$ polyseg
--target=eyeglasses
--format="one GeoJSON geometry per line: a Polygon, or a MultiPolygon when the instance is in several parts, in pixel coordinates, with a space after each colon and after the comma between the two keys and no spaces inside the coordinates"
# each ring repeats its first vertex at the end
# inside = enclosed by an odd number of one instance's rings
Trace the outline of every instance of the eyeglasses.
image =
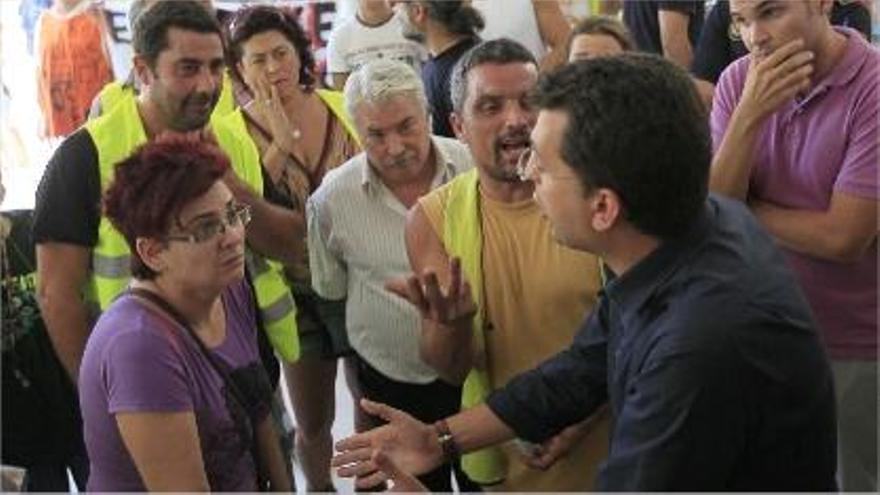
{"type": "Polygon", "coordinates": [[[555,180],[566,180],[577,179],[578,177],[574,175],[552,173],[545,170],[540,164],[540,158],[534,151],[532,147],[529,147],[519,156],[516,167],[516,172],[520,180],[524,182],[532,180],[535,173],[543,177],[551,177],[555,180]]]}
{"type": "Polygon", "coordinates": [[[191,243],[201,243],[212,239],[218,235],[225,233],[228,228],[232,228],[240,226],[244,227],[251,221],[251,214],[250,207],[246,205],[236,204],[232,204],[226,208],[222,217],[209,218],[201,221],[191,228],[187,234],[166,236],[165,239],[171,241],[181,241],[191,243]]]}

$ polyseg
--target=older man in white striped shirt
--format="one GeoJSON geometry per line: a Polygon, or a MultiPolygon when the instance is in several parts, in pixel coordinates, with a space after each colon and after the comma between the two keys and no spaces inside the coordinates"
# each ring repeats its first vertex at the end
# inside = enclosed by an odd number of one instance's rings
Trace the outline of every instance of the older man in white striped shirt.
{"type": "MultiPolygon", "coordinates": [[[[420,317],[414,307],[384,289],[385,281],[411,273],[404,238],[407,211],[423,195],[472,167],[470,153],[464,145],[454,140],[430,135],[428,106],[421,80],[412,68],[400,62],[378,60],[365,65],[350,76],[345,87],[346,103],[365,151],[328,173],[308,202],[309,252],[313,286],[320,296],[333,300],[346,299],[346,328],[351,345],[356,353],[356,395],[390,404],[430,423],[459,410],[461,388],[441,381],[435,371],[421,360],[419,353],[420,317]]],[[[450,466],[445,466],[420,478],[431,491],[450,491],[450,466]]],[[[378,425],[378,419],[360,417],[358,425],[360,429],[378,425]]]]}

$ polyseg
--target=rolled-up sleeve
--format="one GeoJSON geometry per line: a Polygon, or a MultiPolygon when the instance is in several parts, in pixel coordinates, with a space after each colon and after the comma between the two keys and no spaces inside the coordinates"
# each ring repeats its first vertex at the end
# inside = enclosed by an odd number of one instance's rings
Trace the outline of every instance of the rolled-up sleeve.
{"type": "Polygon", "coordinates": [[[579,330],[571,347],[561,352],[534,369],[519,375],[489,397],[487,404],[494,413],[521,438],[534,442],[540,442],[551,437],[564,428],[586,418],[607,400],[607,373],[606,360],[607,340],[598,325],[598,318],[594,312],[579,330]]]}
{"type": "Polygon", "coordinates": [[[316,193],[307,202],[308,241],[309,261],[313,290],[324,299],[335,300],[344,299],[347,294],[347,288],[348,278],[346,266],[334,244],[338,244],[335,239],[333,229],[333,222],[324,196],[316,193]]]}

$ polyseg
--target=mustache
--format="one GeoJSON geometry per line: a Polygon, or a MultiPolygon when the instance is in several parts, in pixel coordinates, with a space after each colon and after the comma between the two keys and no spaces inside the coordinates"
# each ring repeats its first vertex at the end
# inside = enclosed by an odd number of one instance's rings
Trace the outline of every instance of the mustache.
{"type": "Polygon", "coordinates": [[[187,97],[184,101],[184,105],[190,105],[203,106],[206,104],[210,103],[213,108],[216,104],[219,99],[219,91],[220,90],[208,93],[199,93],[193,94],[187,97]]]}
{"type": "Polygon", "coordinates": [[[397,156],[389,158],[388,164],[390,167],[397,168],[404,168],[415,159],[415,152],[405,152],[397,156]]]}
{"type": "Polygon", "coordinates": [[[501,134],[495,139],[494,146],[496,151],[500,151],[505,142],[524,145],[528,146],[530,143],[530,129],[524,125],[523,127],[512,130],[512,131],[501,134]]]}

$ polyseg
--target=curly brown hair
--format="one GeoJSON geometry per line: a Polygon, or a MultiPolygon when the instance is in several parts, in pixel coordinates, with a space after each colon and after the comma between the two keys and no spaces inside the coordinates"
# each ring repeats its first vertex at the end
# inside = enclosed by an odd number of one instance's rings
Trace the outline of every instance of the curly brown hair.
{"type": "Polygon", "coordinates": [[[240,8],[229,20],[226,27],[226,31],[229,48],[227,52],[227,64],[233,77],[240,83],[244,85],[244,80],[237,67],[243,55],[243,45],[253,36],[270,31],[277,31],[284,35],[293,45],[301,64],[299,79],[301,85],[308,91],[313,90],[318,82],[315,73],[315,62],[310,41],[298,21],[298,11],[294,9],[277,7],[266,5],[257,5],[240,8]]]}

